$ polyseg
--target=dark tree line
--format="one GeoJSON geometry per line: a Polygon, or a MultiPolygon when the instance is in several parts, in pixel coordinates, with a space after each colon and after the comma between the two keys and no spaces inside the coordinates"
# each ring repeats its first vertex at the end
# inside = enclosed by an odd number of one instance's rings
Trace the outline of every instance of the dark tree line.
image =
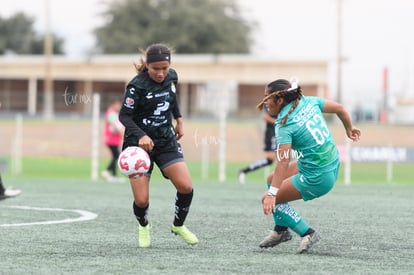
{"type": "MultiPolygon", "coordinates": [[[[101,15],[104,19],[104,25],[97,27],[94,31],[97,43],[91,51],[106,54],[113,54],[134,53],[150,44],[158,42],[166,43],[178,53],[240,53],[249,53],[251,43],[250,36],[253,24],[248,22],[242,18],[239,7],[234,0],[113,0],[106,3],[105,11],[101,15]]],[[[10,52],[18,54],[43,54],[44,35],[35,33],[33,27],[34,19],[22,13],[18,13],[8,18],[0,18],[0,55],[10,52]]],[[[53,33],[53,48],[54,54],[63,54],[64,40],[53,33]]],[[[72,24],[72,20],[67,23],[72,24]]]]}

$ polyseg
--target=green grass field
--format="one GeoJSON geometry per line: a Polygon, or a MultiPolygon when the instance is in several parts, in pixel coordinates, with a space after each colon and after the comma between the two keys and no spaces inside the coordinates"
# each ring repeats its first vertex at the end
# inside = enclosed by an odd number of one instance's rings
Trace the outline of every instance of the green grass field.
{"type": "MultiPolygon", "coordinates": [[[[15,176],[10,175],[11,166],[5,176],[23,180],[44,179],[69,178],[76,179],[91,179],[91,164],[90,159],[76,158],[61,158],[49,157],[41,158],[27,157],[22,160],[22,174],[15,176]]],[[[387,182],[387,165],[384,163],[353,163],[351,170],[351,179],[356,182],[371,183],[375,184],[387,182]]],[[[412,163],[395,163],[393,166],[393,172],[392,183],[401,184],[408,184],[412,183],[413,167],[412,163]]],[[[237,179],[237,172],[240,167],[244,167],[250,163],[245,162],[240,162],[236,163],[226,163],[226,177],[229,182],[235,182],[237,179]]],[[[190,169],[194,181],[205,181],[201,178],[202,172],[202,163],[195,161],[187,162],[190,169]]],[[[262,181],[266,173],[273,168],[268,167],[254,172],[247,176],[247,182],[252,182],[262,181]]],[[[219,166],[217,162],[211,162],[208,166],[208,176],[207,181],[218,180],[218,168],[219,166]]],[[[100,171],[106,167],[108,159],[101,159],[99,163],[100,171]]],[[[157,168],[154,168],[154,180],[161,180],[162,178],[157,168]]],[[[343,164],[341,166],[338,182],[342,182],[344,177],[343,172],[343,164]]],[[[13,162],[7,158],[3,158],[2,160],[8,163],[13,162]]]]}
{"type": "Polygon", "coordinates": [[[148,249],[137,248],[136,222],[132,212],[132,195],[128,183],[109,183],[102,181],[93,182],[89,180],[90,163],[86,160],[42,159],[24,159],[22,176],[13,176],[8,173],[3,175],[4,184],[23,189],[23,194],[16,198],[0,202],[0,274],[414,274],[413,200],[414,184],[411,185],[412,165],[395,165],[393,183],[386,183],[385,164],[353,165],[352,184],[346,187],[342,182],[342,176],[335,187],[328,195],[310,202],[297,201],[292,204],[312,226],[322,234],[322,240],[306,255],[295,254],[300,239],[297,235],[291,241],[267,250],[259,249],[258,244],[272,227],[272,219],[263,215],[260,200],[265,187],[263,170],[249,174],[245,185],[237,184],[235,173],[242,163],[228,164],[228,181],[221,183],[217,182],[217,164],[210,165],[210,178],[204,181],[200,177],[201,164],[189,163],[194,179],[195,197],[186,225],[199,236],[200,243],[193,247],[188,246],[178,237],[171,234],[169,228],[173,218],[174,188],[156,172],[151,184],[150,217],[152,224],[152,247],[148,249]],[[96,213],[98,218],[92,220],[57,224],[44,224],[20,226],[1,226],[7,224],[17,224],[72,219],[79,217],[79,213],[53,210],[81,210],[96,213]],[[32,207],[28,209],[15,208],[17,206],[32,207]]]}

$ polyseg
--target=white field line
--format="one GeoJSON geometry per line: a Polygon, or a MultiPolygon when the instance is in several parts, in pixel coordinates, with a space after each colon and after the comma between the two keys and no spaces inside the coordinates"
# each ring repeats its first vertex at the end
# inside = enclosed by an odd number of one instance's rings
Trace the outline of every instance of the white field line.
{"type": "Polygon", "coordinates": [[[91,220],[96,219],[98,215],[95,213],[83,210],[72,209],[50,208],[45,208],[26,206],[6,206],[9,208],[38,211],[62,212],[71,212],[78,213],[80,216],[76,218],[70,218],[59,220],[54,220],[38,222],[23,223],[5,224],[0,224],[0,227],[33,226],[31,225],[48,225],[53,224],[70,223],[91,220]]]}

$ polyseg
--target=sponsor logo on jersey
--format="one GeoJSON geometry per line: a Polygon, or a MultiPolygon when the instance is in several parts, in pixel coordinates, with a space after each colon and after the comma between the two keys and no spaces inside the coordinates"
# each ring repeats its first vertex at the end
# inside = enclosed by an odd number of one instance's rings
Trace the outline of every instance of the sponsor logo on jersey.
{"type": "Polygon", "coordinates": [[[151,120],[144,118],[142,121],[144,125],[150,125],[151,124],[151,120]]]}
{"type": "Polygon", "coordinates": [[[153,96],[152,92],[149,92],[146,96],[147,99],[149,99],[153,98],[153,96]]]}
{"type": "Polygon", "coordinates": [[[176,93],[176,88],[173,82],[171,84],[171,91],[174,93],[176,93]]]}
{"type": "Polygon", "coordinates": [[[131,109],[134,109],[134,103],[135,103],[133,98],[129,97],[128,97],[125,99],[124,106],[131,109]]]}
{"type": "Polygon", "coordinates": [[[134,95],[135,91],[135,89],[136,88],[132,87],[128,90],[130,94],[134,95]]]}
{"type": "Polygon", "coordinates": [[[166,92],[160,93],[155,94],[154,96],[157,98],[161,97],[165,97],[168,98],[170,94],[167,90],[166,92]]]}
{"type": "Polygon", "coordinates": [[[317,112],[316,108],[311,104],[309,102],[307,105],[300,110],[298,114],[296,114],[293,118],[293,122],[297,123],[300,127],[302,126],[316,114],[317,112]]]}

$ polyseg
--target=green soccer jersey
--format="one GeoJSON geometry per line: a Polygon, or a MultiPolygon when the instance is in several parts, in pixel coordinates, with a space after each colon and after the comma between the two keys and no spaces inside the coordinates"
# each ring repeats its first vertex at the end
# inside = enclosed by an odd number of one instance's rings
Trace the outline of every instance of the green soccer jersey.
{"type": "MultiPolygon", "coordinates": [[[[298,171],[308,177],[316,176],[321,173],[331,171],[337,167],[339,156],[337,148],[330,131],[322,114],[322,110],[325,103],[324,99],[317,97],[302,97],[297,106],[289,115],[285,125],[280,124],[283,117],[287,114],[293,103],[293,101],[282,109],[275,123],[275,129],[278,147],[283,144],[291,144],[292,150],[288,155],[298,158],[298,171]]],[[[277,156],[280,157],[288,157],[290,156],[277,156]]]]}

